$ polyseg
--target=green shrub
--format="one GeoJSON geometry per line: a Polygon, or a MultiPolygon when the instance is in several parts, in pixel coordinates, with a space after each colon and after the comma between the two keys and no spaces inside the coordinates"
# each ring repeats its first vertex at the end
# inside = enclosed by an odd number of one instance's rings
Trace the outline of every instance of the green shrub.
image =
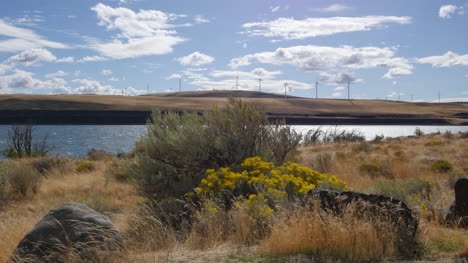
{"type": "Polygon", "coordinates": [[[359,166],[359,171],[363,173],[365,173],[372,177],[375,177],[384,175],[384,171],[383,168],[378,165],[373,163],[369,163],[365,162],[366,163],[361,163],[359,166]]]}
{"type": "Polygon", "coordinates": [[[293,160],[297,154],[297,147],[301,139],[301,135],[292,130],[289,126],[279,123],[272,124],[268,122],[266,114],[254,107],[243,103],[239,100],[231,99],[230,103],[223,110],[216,108],[206,112],[202,115],[186,112],[179,113],[173,112],[164,113],[155,111],[147,125],[147,134],[137,144],[135,149],[136,161],[129,169],[130,175],[143,194],[150,198],[181,197],[192,190],[204,178],[206,169],[216,169],[242,163],[247,157],[260,156],[266,160],[279,164],[287,160],[293,160]]]}
{"type": "Polygon", "coordinates": [[[125,182],[129,181],[129,175],[127,172],[127,164],[125,161],[119,160],[114,160],[106,165],[106,173],[114,178],[118,181],[125,182]]]}
{"type": "Polygon", "coordinates": [[[415,136],[419,137],[424,135],[424,133],[418,126],[415,130],[414,135],[415,133],[415,136]]]}
{"type": "Polygon", "coordinates": [[[96,168],[94,163],[89,161],[82,161],[78,163],[76,167],[76,171],[81,173],[85,173],[90,172],[95,170],[96,168]]]}
{"type": "Polygon", "coordinates": [[[10,191],[9,195],[24,198],[27,194],[31,192],[34,194],[38,191],[41,181],[42,177],[40,173],[35,169],[27,165],[15,163],[16,162],[3,162],[0,166],[0,176],[2,179],[5,189],[5,185],[8,184],[6,188],[10,191]]]}
{"type": "Polygon", "coordinates": [[[49,157],[35,158],[30,160],[29,164],[39,172],[44,175],[53,170],[56,169],[60,171],[64,171],[70,167],[71,163],[69,159],[57,156],[52,156],[54,157],[49,157]]]}
{"type": "Polygon", "coordinates": [[[453,165],[449,162],[445,160],[437,160],[433,162],[430,167],[431,167],[431,169],[437,172],[444,173],[451,171],[453,167],[453,165]]]}
{"type": "Polygon", "coordinates": [[[383,135],[379,135],[377,134],[372,141],[372,142],[377,143],[381,142],[385,140],[385,136],[382,134],[383,135]]]}
{"type": "Polygon", "coordinates": [[[346,159],[346,154],[344,152],[338,151],[336,152],[335,153],[335,157],[338,159],[342,159],[340,160],[345,159],[346,159]]]}
{"type": "Polygon", "coordinates": [[[111,160],[113,156],[112,154],[106,151],[102,150],[91,149],[87,154],[86,157],[86,159],[92,161],[96,161],[111,160]]]}
{"type": "Polygon", "coordinates": [[[404,202],[414,208],[418,208],[421,213],[425,215],[434,209],[432,200],[438,200],[437,195],[440,194],[434,190],[438,189],[438,188],[436,183],[424,179],[416,178],[412,178],[408,179],[391,181],[377,181],[375,184],[375,189],[376,193],[382,195],[394,198],[404,202]]]}
{"type": "Polygon", "coordinates": [[[10,183],[7,176],[4,173],[0,173],[0,209],[9,202],[11,198],[11,194],[10,183]]]}
{"type": "Polygon", "coordinates": [[[461,133],[459,137],[463,139],[464,139],[468,138],[468,132],[464,132],[462,133],[461,133]]]}
{"type": "Polygon", "coordinates": [[[432,141],[427,143],[424,145],[430,147],[435,146],[439,146],[443,145],[443,142],[441,141],[432,141]]]}
{"type": "Polygon", "coordinates": [[[330,154],[328,153],[320,153],[322,154],[318,154],[315,159],[314,168],[318,171],[322,173],[326,173],[330,171],[332,166],[332,158],[330,154]]]}

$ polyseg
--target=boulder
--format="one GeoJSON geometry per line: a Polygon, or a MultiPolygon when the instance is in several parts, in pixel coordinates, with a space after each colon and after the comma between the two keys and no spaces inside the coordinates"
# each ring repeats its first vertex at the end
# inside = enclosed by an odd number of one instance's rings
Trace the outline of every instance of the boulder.
{"type": "Polygon", "coordinates": [[[64,262],[69,261],[72,256],[78,257],[85,261],[89,261],[101,256],[108,257],[112,254],[121,250],[123,241],[122,236],[116,229],[112,222],[106,217],[82,204],[76,203],[66,203],[60,207],[49,211],[20,242],[15,250],[10,262],[64,262]]]}
{"type": "Polygon", "coordinates": [[[455,225],[461,227],[468,228],[468,178],[460,178],[455,184],[454,188],[455,194],[455,200],[449,209],[449,211],[446,216],[446,223],[449,225],[455,225]]]}
{"type": "Polygon", "coordinates": [[[412,211],[402,202],[394,198],[378,195],[370,195],[354,192],[339,192],[320,189],[313,189],[308,192],[306,201],[310,205],[317,205],[325,212],[339,215],[346,211],[352,205],[353,207],[347,211],[352,212],[357,218],[374,217],[382,222],[388,222],[391,227],[396,233],[396,245],[401,255],[410,256],[416,256],[419,252],[419,246],[415,239],[416,233],[418,226],[418,220],[412,215],[412,211]]]}

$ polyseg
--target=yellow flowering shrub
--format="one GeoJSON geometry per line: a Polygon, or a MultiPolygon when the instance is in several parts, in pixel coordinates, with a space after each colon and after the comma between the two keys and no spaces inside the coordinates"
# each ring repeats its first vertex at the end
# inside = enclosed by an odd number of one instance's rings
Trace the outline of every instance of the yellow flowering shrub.
{"type": "Polygon", "coordinates": [[[272,163],[263,161],[260,157],[247,158],[241,165],[221,168],[217,170],[210,169],[206,171],[207,176],[201,182],[195,190],[202,199],[216,198],[236,200],[234,207],[242,206],[245,209],[254,217],[267,217],[273,212],[275,207],[295,197],[302,197],[310,190],[314,188],[324,188],[341,191],[347,191],[346,184],[335,176],[327,174],[323,174],[309,168],[301,166],[297,163],[287,162],[280,166],[276,166],[272,163]]]}

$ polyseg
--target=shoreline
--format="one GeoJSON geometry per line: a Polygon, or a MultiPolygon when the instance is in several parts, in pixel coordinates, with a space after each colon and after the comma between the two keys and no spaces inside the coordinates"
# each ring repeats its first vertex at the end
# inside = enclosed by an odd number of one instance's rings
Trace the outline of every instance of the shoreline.
{"type": "MultiPolygon", "coordinates": [[[[150,116],[151,111],[132,111],[110,110],[0,110],[0,125],[21,124],[31,122],[38,125],[144,125],[150,116]]],[[[450,126],[461,126],[468,125],[468,119],[462,118],[456,118],[456,121],[449,118],[442,118],[434,116],[411,114],[384,114],[380,115],[346,114],[284,114],[267,113],[270,121],[285,120],[287,124],[292,125],[420,125],[435,126],[439,125],[450,126]]]]}

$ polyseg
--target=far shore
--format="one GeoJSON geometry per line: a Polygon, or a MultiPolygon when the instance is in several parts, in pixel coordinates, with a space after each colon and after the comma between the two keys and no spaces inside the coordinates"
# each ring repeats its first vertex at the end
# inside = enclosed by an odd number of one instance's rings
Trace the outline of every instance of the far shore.
{"type": "Polygon", "coordinates": [[[152,110],[171,111],[188,111],[201,113],[215,106],[222,108],[228,101],[229,97],[239,97],[246,103],[256,105],[267,113],[270,120],[283,120],[292,125],[468,125],[468,103],[432,103],[372,100],[317,99],[294,97],[290,96],[286,98],[282,95],[247,91],[197,91],[193,92],[154,94],[142,96],[69,95],[26,95],[22,94],[0,95],[0,124],[14,124],[30,122],[37,124],[65,125],[72,124],[80,125],[91,124],[114,125],[132,125],[145,124],[150,116],[152,110]]]}

